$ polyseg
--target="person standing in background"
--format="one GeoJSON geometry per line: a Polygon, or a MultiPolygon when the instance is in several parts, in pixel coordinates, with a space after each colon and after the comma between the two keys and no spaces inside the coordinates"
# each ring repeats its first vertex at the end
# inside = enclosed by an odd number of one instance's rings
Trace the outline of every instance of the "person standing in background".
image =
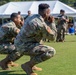
{"type": "Polygon", "coordinates": [[[26,19],[27,18],[32,15],[30,10],[29,9],[27,13],[29,14],[25,16],[24,19],[25,21],[26,19]]]}
{"type": "Polygon", "coordinates": [[[64,42],[65,38],[65,33],[67,29],[68,24],[67,23],[69,22],[69,18],[65,15],[65,12],[62,8],[60,11],[60,15],[59,13],[58,18],[57,31],[57,35],[56,42],[64,42]]]}

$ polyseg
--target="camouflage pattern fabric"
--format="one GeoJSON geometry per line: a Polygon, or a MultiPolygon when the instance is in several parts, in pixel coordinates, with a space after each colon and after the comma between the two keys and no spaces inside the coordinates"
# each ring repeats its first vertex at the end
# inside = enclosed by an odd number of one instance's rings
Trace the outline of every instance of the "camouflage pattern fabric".
{"type": "Polygon", "coordinates": [[[20,32],[17,36],[14,42],[14,44],[16,48],[14,51],[15,52],[12,52],[9,56],[10,60],[14,61],[18,59],[16,58],[18,58],[23,54],[24,55],[28,55],[37,63],[44,61],[52,57],[55,53],[55,49],[51,47],[44,45],[40,44],[40,40],[44,37],[49,39],[53,41],[54,41],[55,37],[55,33],[51,30],[48,28],[51,28],[47,26],[43,19],[40,15],[32,15],[34,16],[30,16],[30,17],[26,19],[25,23],[20,32]]]}
{"type": "MultiPolygon", "coordinates": [[[[55,21],[51,23],[47,21],[44,22],[51,28],[55,35],[56,37],[57,35],[57,31],[55,21]]],[[[44,40],[44,39],[43,38],[43,40],[44,40]]],[[[45,40],[46,42],[46,39],[45,40]]],[[[49,42],[49,39],[48,40],[49,42]]]]}
{"type": "Polygon", "coordinates": [[[15,46],[10,43],[6,44],[0,44],[0,54],[10,54],[15,48],[15,46]]]}
{"type": "Polygon", "coordinates": [[[13,44],[14,43],[14,39],[16,36],[17,35],[16,30],[18,29],[15,24],[15,23],[11,21],[11,22],[5,24],[0,27],[0,53],[10,53],[10,50],[12,49],[9,49],[12,43],[13,44]]]}

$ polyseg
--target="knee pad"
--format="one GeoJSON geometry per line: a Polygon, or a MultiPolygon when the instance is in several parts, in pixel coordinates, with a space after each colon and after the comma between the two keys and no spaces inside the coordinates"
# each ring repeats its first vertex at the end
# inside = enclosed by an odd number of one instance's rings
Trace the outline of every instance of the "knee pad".
{"type": "Polygon", "coordinates": [[[56,53],[55,49],[53,47],[49,47],[48,45],[48,49],[45,53],[45,56],[49,58],[53,57],[56,53]]]}

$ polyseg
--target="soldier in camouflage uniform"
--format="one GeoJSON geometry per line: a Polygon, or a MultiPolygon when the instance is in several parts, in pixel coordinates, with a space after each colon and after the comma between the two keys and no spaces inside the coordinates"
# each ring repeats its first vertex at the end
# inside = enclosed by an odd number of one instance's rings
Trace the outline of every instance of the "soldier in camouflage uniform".
{"type": "Polygon", "coordinates": [[[59,42],[63,42],[65,38],[65,33],[67,29],[67,24],[68,26],[67,22],[69,22],[69,20],[65,14],[65,11],[64,10],[60,10],[60,15],[59,13],[58,19],[57,32],[57,36],[56,41],[59,42]]]}
{"type": "Polygon", "coordinates": [[[33,15],[26,19],[26,20],[22,28],[21,29],[20,33],[18,34],[14,42],[15,48],[15,50],[11,52],[12,53],[7,56],[9,57],[7,57],[0,62],[1,63],[1,67],[4,68],[2,69],[9,68],[8,65],[9,62],[11,61],[15,61],[19,59],[20,56],[21,58],[21,54],[28,55],[30,56],[30,60],[27,62],[21,65],[22,69],[28,74],[26,75],[37,75],[37,73],[34,73],[34,71],[32,69],[35,65],[45,61],[49,59],[55,55],[55,49],[52,47],[41,44],[40,43],[41,39],[44,37],[50,40],[54,41],[55,37],[56,37],[55,35],[56,33],[51,30],[49,26],[48,27],[44,21],[45,18],[50,16],[50,9],[48,4],[40,4],[39,7],[39,14],[33,15]]]}
{"type": "MultiPolygon", "coordinates": [[[[16,13],[12,13],[11,16],[11,22],[5,24],[0,27],[0,53],[5,54],[3,53],[8,54],[10,53],[12,49],[10,49],[14,46],[12,44],[14,43],[14,39],[19,32],[20,30],[18,27],[19,24],[20,26],[21,18],[20,20],[21,16],[16,13]]],[[[11,60],[10,65],[13,66],[17,66],[17,64],[14,64],[11,60]]]]}

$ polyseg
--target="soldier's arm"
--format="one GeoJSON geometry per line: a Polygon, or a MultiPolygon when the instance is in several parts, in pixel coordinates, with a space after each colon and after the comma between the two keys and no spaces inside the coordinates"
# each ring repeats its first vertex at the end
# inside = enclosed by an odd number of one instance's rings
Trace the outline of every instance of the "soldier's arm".
{"type": "Polygon", "coordinates": [[[69,18],[68,19],[67,17],[66,22],[69,22],[69,18]]]}
{"type": "Polygon", "coordinates": [[[66,16],[65,18],[64,16],[62,17],[64,21],[65,20],[67,22],[69,22],[69,18],[66,16]]]}
{"type": "Polygon", "coordinates": [[[48,39],[52,41],[56,40],[55,39],[55,34],[53,30],[52,30],[48,25],[46,31],[48,32],[46,34],[48,39]]]}
{"type": "Polygon", "coordinates": [[[57,32],[55,21],[54,17],[52,15],[51,18],[48,18],[50,19],[44,22],[55,32],[57,32]]]}
{"type": "Polygon", "coordinates": [[[43,37],[44,37],[52,41],[54,41],[56,37],[56,32],[53,31],[50,27],[45,24],[44,23],[43,33],[43,37]]]}
{"type": "Polygon", "coordinates": [[[10,32],[16,34],[18,34],[20,31],[21,30],[14,25],[9,25],[8,27],[10,32]]]}

